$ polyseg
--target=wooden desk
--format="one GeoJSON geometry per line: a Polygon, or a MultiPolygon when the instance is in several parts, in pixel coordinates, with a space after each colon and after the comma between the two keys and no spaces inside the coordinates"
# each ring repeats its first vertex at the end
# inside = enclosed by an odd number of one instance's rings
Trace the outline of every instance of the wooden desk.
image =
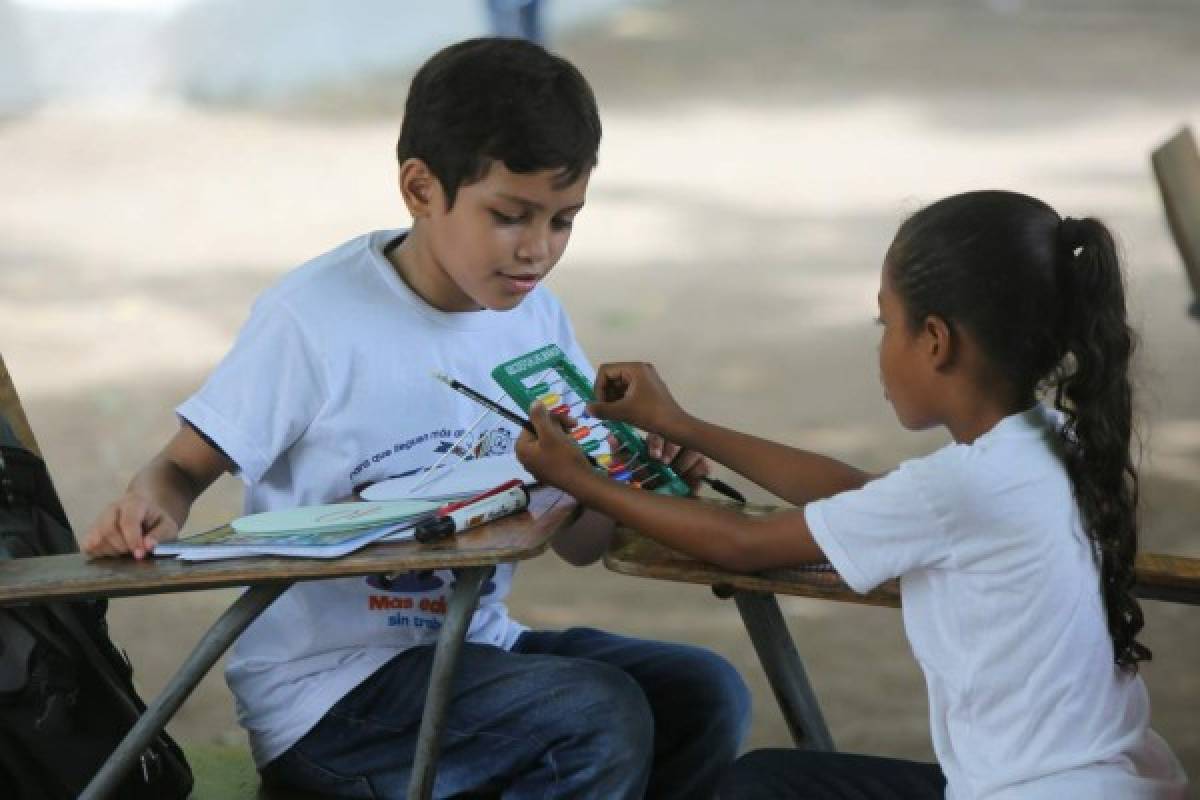
{"type": "Polygon", "coordinates": [[[325,560],[264,557],[192,563],[167,558],[136,561],[125,557],[89,561],[79,554],[0,561],[0,607],[96,597],[119,597],[240,586],[250,587],[216,621],[85,790],[81,798],[106,798],[145,748],[164,727],[198,683],[246,627],[295,582],[417,570],[454,569],[458,577],[451,590],[445,622],[438,636],[408,796],[425,799],[431,795],[451,678],[483,584],[496,564],[532,558],[544,552],[555,534],[575,517],[577,507],[571,498],[551,488],[532,491],[529,510],[430,545],[413,542],[375,544],[339,559],[325,560]]]}
{"type": "MultiPolygon", "coordinates": [[[[880,606],[900,607],[899,581],[889,581],[866,595],[859,595],[847,586],[836,572],[780,569],[751,574],[732,573],[683,555],[629,529],[620,529],[604,560],[610,570],[628,575],[709,585],[718,597],[733,597],[796,746],[817,750],[832,751],[835,745],[806,674],[800,654],[788,630],[775,595],[780,594],[880,606]]],[[[1142,598],[1200,606],[1200,559],[1154,554],[1140,554],[1137,559],[1135,593],[1142,598]]],[[[747,507],[750,513],[770,513],[770,507],[747,507]]]]}

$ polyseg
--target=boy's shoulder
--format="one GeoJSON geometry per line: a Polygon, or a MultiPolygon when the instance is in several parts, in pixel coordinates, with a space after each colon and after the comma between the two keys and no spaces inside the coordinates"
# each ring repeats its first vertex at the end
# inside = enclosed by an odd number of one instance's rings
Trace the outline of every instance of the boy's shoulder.
{"type": "Polygon", "coordinates": [[[353,238],[295,267],[284,274],[260,295],[256,304],[282,304],[295,307],[329,303],[378,288],[374,284],[379,280],[377,260],[383,243],[403,231],[374,231],[353,238]]]}

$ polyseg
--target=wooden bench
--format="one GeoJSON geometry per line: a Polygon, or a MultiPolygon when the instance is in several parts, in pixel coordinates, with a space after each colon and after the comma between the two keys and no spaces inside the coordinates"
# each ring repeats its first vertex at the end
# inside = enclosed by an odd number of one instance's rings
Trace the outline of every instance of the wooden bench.
{"type": "MultiPolygon", "coordinates": [[[[706,585],[719,597],[733,598],[796,747],[830,752],[836,747],[807,676],[801,657],[787,627],[775,595],[796,596],[879,606],[900,607],[900,592],[897,580],[889,582],[862,596],[852,591],[833,570],[779,569],[752,574],[732,573],[680,554],[636,532],[622,528],[604,560],[611,571],[633,576],[706,585]]],[[[1137,559],[1135,592],[1142,598],[1200,606],[1200,559],[1156,554],[1140,554],[1137,559]]],[[[748,506],[749,513],[771,513],[769,506],[748,506]]]]}
{"type": "Polygon", "coordinates": [[[1190,307],[1190,314],[1200,320],[1200,152],[1190,127],[1184,127],[1151,153],[1151,159],[1154,173],[1160,192],[1170,231],[1182,258],[1193,293],[1193,301],[1190,307]]]}

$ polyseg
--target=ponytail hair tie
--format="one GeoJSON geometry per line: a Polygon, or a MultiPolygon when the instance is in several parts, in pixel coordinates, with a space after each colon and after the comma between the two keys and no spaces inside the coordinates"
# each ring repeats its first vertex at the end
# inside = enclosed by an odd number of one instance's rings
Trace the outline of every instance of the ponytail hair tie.
{"type": "Polygon", "coordinates": [[[1069,257],[1073,258],[1077,251],[1084,246],[1084,222],[1071,217],[1063,217],[1060,222],[1057,231],[1059,248],[1069,257]]]}

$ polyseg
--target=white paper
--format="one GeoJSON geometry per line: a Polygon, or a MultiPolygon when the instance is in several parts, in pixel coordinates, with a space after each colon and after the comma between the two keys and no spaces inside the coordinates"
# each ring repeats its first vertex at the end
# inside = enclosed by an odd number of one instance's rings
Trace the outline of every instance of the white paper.
{"type": "Polygon", "coordinates": [[[255,544],[252,538],[256,535],[285,537],[289,532],[296,534],[295,540],[277,542],[281,544],[322,544],[319,534],[363,530],[401,523],[435,512],[438,505],[430,501],[407,499],[394,501],[377,501],[303,506],[262,512],[237,518],[230,523],[235,532],[252,541],[231,541],[230,544],[255,544]],[[304,537],[313,537],[307,542],[304,537]]]}
{"type": "Polygon", "coordinates": [[[412,538],[415,534],[415,522],[405,522],[398,525],[387,525],[363,531],[361,535],[332,545],[301,545],[297,546],[262,544],[229,546],[207,545],[193,547],[181,546],[177,543],[165,543],[154,550],[155,554],[165,556],[174,555],[183,561],[204,561],[257,556],[276,556],[326,559],[340,557],[377,541],[401,541],[412,538]]]}

